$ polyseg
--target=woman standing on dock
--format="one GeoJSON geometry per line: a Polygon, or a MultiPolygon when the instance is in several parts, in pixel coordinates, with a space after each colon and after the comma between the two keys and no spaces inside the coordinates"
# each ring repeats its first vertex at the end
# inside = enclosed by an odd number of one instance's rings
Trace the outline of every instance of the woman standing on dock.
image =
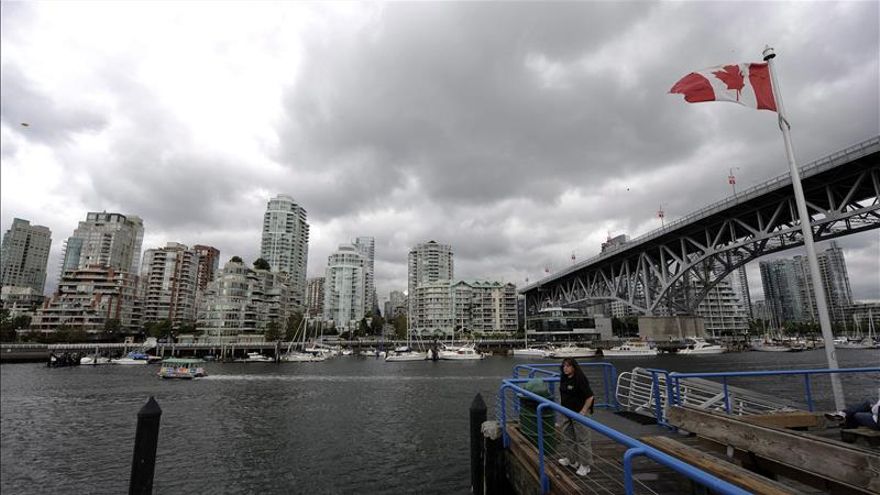
{"type": "MultiPolygon", "coordinates": [[[[561,405],[584,416],[593,414],[594,395],[587,378],[574,358],[564,358],[561,367],[560,387],[561,405]]],[[[576,467],[578,476],[585,476],[591,471],[592,457],[591,437],[590,429],[566,416],[562,423],[562,441],[561,452],[563,456],[559,461],[560,465],[576,467]]]]}

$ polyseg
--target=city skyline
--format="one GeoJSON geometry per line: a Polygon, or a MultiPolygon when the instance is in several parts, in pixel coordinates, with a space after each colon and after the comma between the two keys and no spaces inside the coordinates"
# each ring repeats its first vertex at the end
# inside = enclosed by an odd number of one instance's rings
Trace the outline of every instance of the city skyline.
{"type": "MultiPolygon", "coordinates": [[[[597,254],[605,237],[626,234],[632,239],[659,226],[658,209],[671,221],[732,194],[726,176],[734,174],[738,191],[786,172],[784,151],[774,115],[731,105],[688,105],[666,92],[683,74],[720,63],[758,61],[765,42],[773,45],[800,165],[880,133],[877,3],[751,4],[747,12],[735,4],[554,4],[551,9],[529,4],[311,4],[255,6],[245,13],[231,4],[211,5],[211,19],[204,18],[202,6],[164,6],[2,3],[0,130],[2,163],[0,231],[8,230],[15,216],[49,228],[53,235],[45,292],[57,285],[63,245],[87,212],[110,211],[143,218],[145,250],[175,242],[218,247],[221,266],[235,254],[251,264],[258,256],[265,203],[278,194],[287,194],[308,211],[311,228],[307,277],[321,276],[327,258],[340,243],[360,235],[375,237],[375,286],[381,301],[407,286],[407,254],[412,247],[431,240],[454,246],[457,278],[501,280],[519,285],[570,265],[572,252],[580,261],[597,254]]],[[[873,231],[841,238],[855,299],[880,299],[880,235],[873,231]]],[[[757,262],[747,269],[754,300],[763,298],[757,262]]],[[[801,248],[762,258],[766,260],[802,254],[801,248]]]]}

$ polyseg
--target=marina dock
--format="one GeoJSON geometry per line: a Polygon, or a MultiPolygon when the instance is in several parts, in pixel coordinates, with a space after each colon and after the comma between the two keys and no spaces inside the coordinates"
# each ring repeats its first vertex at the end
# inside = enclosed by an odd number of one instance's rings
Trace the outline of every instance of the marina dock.
{"type": "MultiPolygon", "coordinates": [[[[880,494],[880,432],[866,429],[842,429],[840,424],[815,411],[806,384],[807,396],[797,409],[796,402],[779,400],[775,406],[766,404],[767,397],[741,388],[734,390],[716,382],[722,397],[710,402],[686,396],[710,389],[715,380],[674,373],[654,373],[653,395],[632,397],[616,397],[617,384],[592,378],[598,409],[589,419],[572,412],[565,413],[593,429],[591,442],[594,460],[590,474],[578,477],[573,468],[560,465],[558,418],[564,412],[556,402],[552,391],[558,378],[550,367],[518,365],[514,378],[503,381],[495,419],[483,425],[486,473],[483,486],[474,493],[570,493],[641,494],[728,493],[790,494],[799,493],[880,494]],[[533,393],[536,377],[546,384],[549,393],[533,393]],[[699,385],[689,389],[679,382],[696,381],[699,385]],[[660,384],[658,376],[670,379],[660,384]],[[493,431],[492,424],[498,424],[497,435],[493,431]],[[764,407],[747,404],[751,401],[764,407]]],[[[880,378],[880,368],[842,369],[839,373],[865,373],[880,378]]],[[[808,378],[829,370],[788,370],[770,373],[801,374],[808,378]]],[[[633,387],[623,389],[623,394],[633,394],[633,387]]]]}

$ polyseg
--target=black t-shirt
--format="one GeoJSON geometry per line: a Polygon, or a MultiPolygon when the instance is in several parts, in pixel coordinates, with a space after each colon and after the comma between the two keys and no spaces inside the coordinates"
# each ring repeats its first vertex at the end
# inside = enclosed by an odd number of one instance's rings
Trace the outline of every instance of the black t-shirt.
{"type": "Polygon", "coordinates": [[[585,404],[586,400],[594,395],[588,380],[584,375],[575,373],[571,378],[562,373],[560,379],[560,385],[561,405],[576,412],[580,412],[585,404]]]}

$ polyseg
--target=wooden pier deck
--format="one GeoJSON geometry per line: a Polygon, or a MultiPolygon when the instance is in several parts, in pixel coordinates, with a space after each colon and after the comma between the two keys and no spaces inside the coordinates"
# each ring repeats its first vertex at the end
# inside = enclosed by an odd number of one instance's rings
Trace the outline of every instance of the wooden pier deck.
{"type": "MultiPolygon", "coordinates": [[[[820,413],[799,412],[740,417],[690,408],[675,407],[668,410],[669,421],[681,429],[679,433],[654,425],[642,425],[608,411],[601,411],[595,419],[668,454],[753,493],[773,495],[796,494],[880,494],[880,448],[870,446],[871,436],[862,444],[844,443],[841,438],[853,434],[825,421],[820,413]]],[[[622,458],[626,448],[597,433],[593,433],[594,467],[587,477],[578,477],[573,469],[560,466],[556,460],[548,456],[546,470],[550,483],[550,493],[568,494],[581,493],[624,494],[622,458]]],[[[508,460],[511,482],[517,493],[541,493],[537,449],[513,422],[507,429],[511,439],[508,460]]],[[[635,493],[664,495],[707,492],[683,476],[649,459],[636,457],[633,466],[635,493]]]]}

